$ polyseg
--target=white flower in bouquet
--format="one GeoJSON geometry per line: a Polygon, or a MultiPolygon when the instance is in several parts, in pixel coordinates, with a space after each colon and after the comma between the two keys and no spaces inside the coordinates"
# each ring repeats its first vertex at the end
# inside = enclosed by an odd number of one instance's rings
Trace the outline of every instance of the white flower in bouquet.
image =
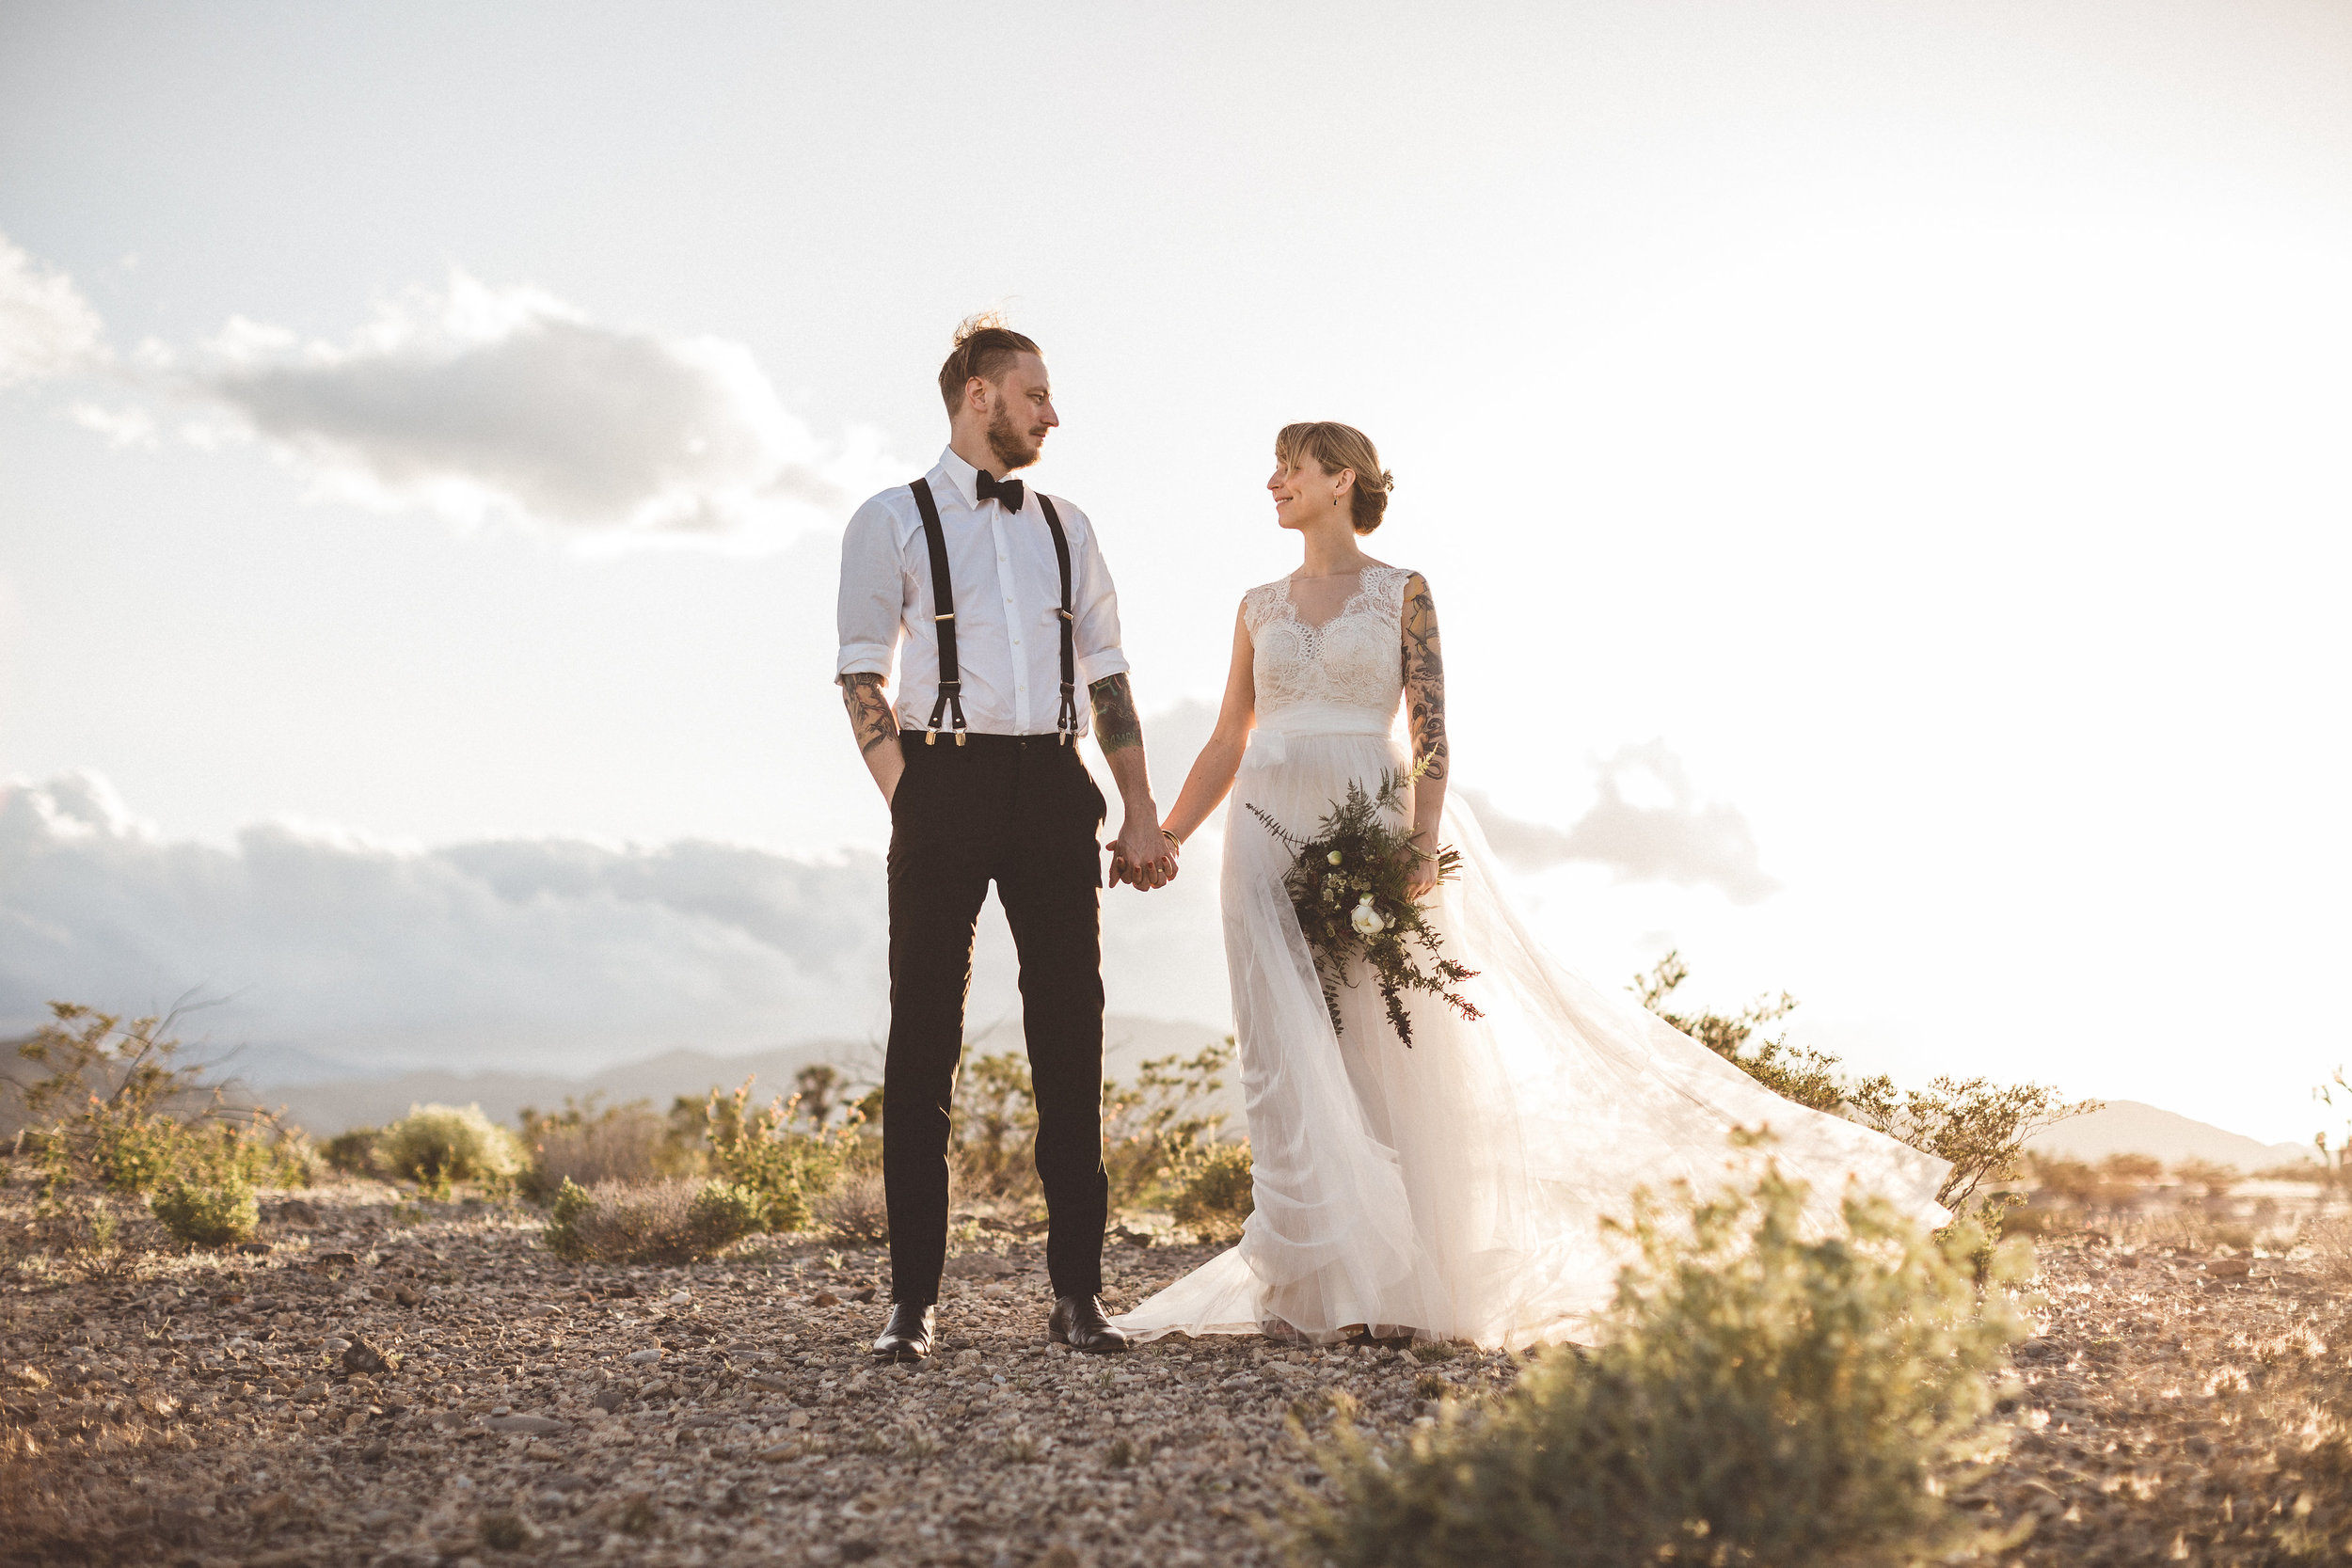
{"type": "Polygon", "coordinates": [[[1350,920],[1355,930],[1360,935],[1368,938],[1376,934],[1385,928],[1386,923],[1374,906],[1371,895],[1366,894],[1351,912],[1350,920]]]}

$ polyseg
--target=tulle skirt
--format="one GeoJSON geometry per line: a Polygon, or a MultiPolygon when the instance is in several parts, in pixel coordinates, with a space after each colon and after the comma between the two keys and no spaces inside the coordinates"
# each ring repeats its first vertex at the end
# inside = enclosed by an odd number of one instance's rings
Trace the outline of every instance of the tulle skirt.
{"type": "Polygon", "coordinates": [[[1462,988],[1485,1016],[1468,1022],[1433,997],[1407,999],[1415,1043],[1406,1048],[1388,1022],[1377,988],[1359,973],[1340,993],[1341,1030],[1335,1032],[1282,879],[1293,856],[1246,808],[1256,805],[1304,837],[1357,780],[1375,789],[1382,774],[1409,766],[1398,742],[1385,736],[1289,736],[1273,764],[1254,752],[1236,781],[1223,857],[1221,902],[1253,1166],[1254,1209],[1236,1245],[1112,1321],[1135,1337],[1262,1332],[1322,1341],[1360,1330],[1509,1348],[1582,1338],[1613,1294],[1624,1251],[1603,1221],[1628,1215],[1635,1189],[1717,1188],[1739,1167],[1734,1131],[1768,1131],[1768,1156],[1809,1184],[1816,1218],[1828,1223],[1852,1181],[1931,1224],[1949,1217],[1933,1201],[1947,1166],[1863,1126],[1792,1104],[1647,1011],[1629,993],[1596,988],[1545,953],[1511,908],[1474,816],[1450,793],[1440,837],[1463,852],[1462,873],[1431,896],[1445,952],[1479,973],[1462,988]]]}

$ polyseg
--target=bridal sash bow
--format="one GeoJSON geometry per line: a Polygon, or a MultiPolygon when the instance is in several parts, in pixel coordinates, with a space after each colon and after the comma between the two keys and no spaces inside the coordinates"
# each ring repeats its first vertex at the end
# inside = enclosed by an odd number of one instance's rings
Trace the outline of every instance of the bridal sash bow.
{"type": "Polygon", "coordinates": [[[1279,766],[1289,760],[1289,741],[1295,736],[1353,736],[1386,738],[1392,733],[1392,717],[1337,705],[1300,705],[1289,707],[1250,731],[1241,769],[1279,766]]]}

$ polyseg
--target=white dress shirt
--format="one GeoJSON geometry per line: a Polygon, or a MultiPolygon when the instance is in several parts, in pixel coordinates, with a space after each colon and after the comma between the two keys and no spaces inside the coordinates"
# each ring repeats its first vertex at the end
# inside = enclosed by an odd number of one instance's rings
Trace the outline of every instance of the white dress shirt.
{"type": "MultiPolygon", "coordinates": [[[[1059,571],[1053,539],[1034,490],[1017,513],[977,499],[977,470],[949,449],[927,476],[938,509],[954,595],[962,709],[972,733],[1012,736],[1054,734],[1059,708],[1059,571]]],[[[844,536],[837,613],[839,644],[836,679],[863,672],[889,675],[894,654],[898,657],[896,712],[902,730],[926,729],[937,696],[938,652],[929,557],[920,514],[909,486],[898,486],[871,498],[852,515],[844,536]]],[[[1072,502],[1054,497],[1071,553],[1078,733],[1089,728],[1089,684],[1130,668],[1120,649],[1115,588],[1088,518],[1072,502]]]]}

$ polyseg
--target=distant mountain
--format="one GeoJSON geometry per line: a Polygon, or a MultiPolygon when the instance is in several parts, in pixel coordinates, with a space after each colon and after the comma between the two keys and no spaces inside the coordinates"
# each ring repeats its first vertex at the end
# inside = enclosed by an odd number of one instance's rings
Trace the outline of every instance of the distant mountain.
{"type": "MultiPolygon", "coordinates": [[[[878,1042],[811,1041],[737,1056],[677,1049],[580,1078],[533,1072],[424,1070],[380,1078],[271,1083],[250,1090],[252,1099],[268,1106],[283,1105],[292,1120],[322,1138],[354,1126],[381,1125],[420,1103],[477,1104],[493,1119],[511,1123],[523,1106],[558,1110],[565,1101],[598,1094],[606,1106],[644,1099],[664,1109],[676,1095],[701,1096],[716,1085],[731,1089],[750,1076],[757,1099],[788,1092],[800,1069],[819,1061],[842,1068],[855,1082],[879,1082],[882,1054],[878,1042]]],[[[1190,1056],[1226,1033],[1213,1025],[1114,1015],[1106,1021],[1105,1075],[1114,1079],[1131,1079],[1141,1060],[1175,1053],[1190,1056]]],[[[984,1053],[1023,1049],[1018,1017],[990,1024],[974,1037],[967,1052],[984,1053]]],[[[1237,1072],[1230,1072],[1218,1101],[1238,1124],[1241,1103],[1237,1072]]]]}
{"type": "Polygon", "coordinates": [[[2114,1100],[2102,1110],[2062,1123],[2030,1141],[2028,1148],[2037,1152],[2094,1161],[2116,1152],[2152,1155],[2170,1165],[2191,1158],[2228,1164],[2246,1172],[2314,1157],[2311,1145],[2269,1144],[2145,1103],[2114,1100]]]}

